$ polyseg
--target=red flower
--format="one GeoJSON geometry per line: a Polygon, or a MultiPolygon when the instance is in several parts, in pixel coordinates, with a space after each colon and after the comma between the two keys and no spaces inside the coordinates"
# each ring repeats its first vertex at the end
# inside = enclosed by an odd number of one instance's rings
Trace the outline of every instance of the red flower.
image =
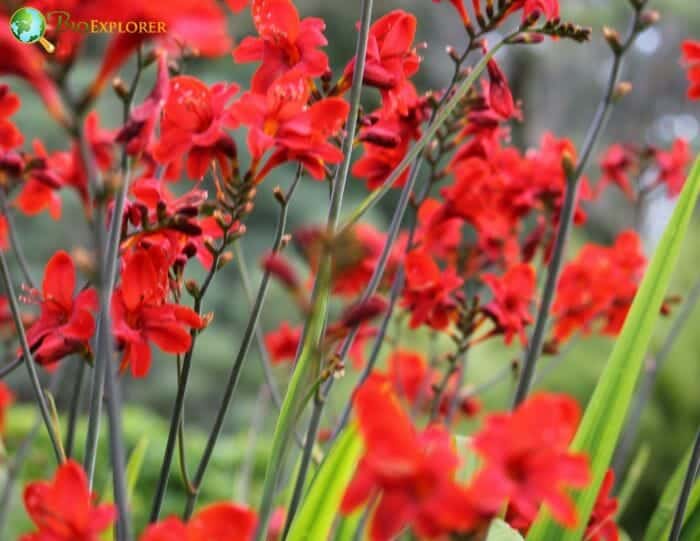
{"type": "Polygon", "coordinates": [[[158,523],[150,525],[140,537],[140,541],[249,541],[253,536],[257,519],[255,513],[246,507],[226,502],[210,504],[200,510],[185,524],[177,517],[170,517],[158,523]]]}
{"type": "Polygon", "coordinates": [[[9,87],[4,84],[0,86],[0,150],[10,150],[23,144],[23,136],[13,123],[9,119],[20,107],[20,98],[15,94],[11,93],[9,87]]]}
{"type": "Polygon", "coordinates": [[[532,396],[512,413],[493,414],[487,417],[484,428],[474,435],[472,445],[475,450],[484,460],[484,465],[473,480],[473,490],[482,497],[484,504],[500,505],[505,501],[509,502],[508,517],[511,524],[522,530],[526,530],[543,503],[549,508],[556,520],[571,528],[576,522],[576,510],[565,490],[566,487],[582,488],[589,483],[590,477],[587,458],[583,455],[572,454],[567,449],[579,422],[580,412],[576,402],[565,396],[541,393],[532,396]]]}
{"type": "Polygon", "coordinates": [[[65,152],[57,152],[49,155],[40,140],[34,140],[33,145],[37,160],[44,167],[38,167],[32,170],[22,185],[20,191],[13,202],[13,205],[26,215],[33,216],[47,209],[54,220],[58,220],[61,216],[61,200],[57,192],[65,185],[65,178],[72,166],[70,155],[65,152]]]}
{"type": "Polygon", "coordinates": [[[690,82],[690,86],[688,90],[688,97],[693,100],[700,99],[700,41],[692,40],[685,40],[682,44],[682,55],[684,60],[688,67],[688,78],[690,82]]]}
{"type": "Polygon", "coordinates": [[[275,331],[268,332],[265,336],[265,343],[272,362],[277,364],[287,360],[292,361],[295,359],[301,336],[302,327],[291,327],[286,321],[281,323],[280,327],[275,331]]]}
{"type": "Polygon", "coordinates": [[[226,177],[231,172],[230,159],[234,152],[234,142],[223,130],[224,126],[229,123],[229,102],[240,88],[235,84],[217,83],[209,87],[194,76],[179,76],[170,80],[168,96],[163,109],[160,140],[156,144],[153,151],[156,160],[164,164],[170,163],[187,153],[187,172],[190,179],[197,180],[202,178],[213,160],[217,160],[226,177]]]}
{"type": "Polygon", "coordinates": [[[271,169],[287,161],[300,161],[314,178],[321,180],[325,175],[325,164],[339,163],[343,157],[341,151],[327,139],[340,131],[347,117],[349,106],[343,99],[334,97],[321,99],[309,106],[310,89],[303,74],[293,71],[283,76],[268,87],[266,94],[258,94],[251,92],[244,94],[239,102],[232,107],[232,116],[242,124],[249,127],[248,145],[254,159],[259,160],[267,150],[274,148],[274,152],[257,176],[259,183],[271,169]]]}
{"type": "MultiPolygon", "coordinates": [[[[364,144],[364,155],[353,164],[352,175],[365,179],[369,190],[380,187],[403,159],[412,141],[420,138],[421,134],[420,126],[427,119],[426,98],[418,95],[414,86],[408,80],[392,91],[392,99],[383,101],[382,106],[362,120],[370,125],[360,130],[359,138],[364,144]]],[[[393,184],[393,188],[403,186],[408,174],[408,167],[393,184]]]]}
{"type": "Polygon", "coordinates": [[[536,283],[535,269],[532,265],[523,263],[509,268],[504,275],[500,277],[493,274],[484,274],[481,279],[492,289],[493,299],[482,308],[496,323],[498,332],[502,332],[505,336],[505,343],[510,344],[514,335],[518,335],[523,345],[528,341],[524,330],[525,326],[532,322],[533,318],[529,310],[535,295],[536,283]]]}
{"type": "Polygon", "coordinates": [[[585,534],[584,541],[619,541],[619,532],[614,519],[618,509],[618,503],[616,498],[612,498],[610,494],[614,485],[614,471],[611,469],[607,471],[598,494],[585,534]]]}
{"type": "Polygon", "coordinates": [[[370,519],[369,537],[373,541],[387,541],[394,538],[407,526],[411,526],[419,537],[435,538],[453,531],[463,531],[473,528],[479,519],[473,506],[472,496],[453,480],[459,461],[452,444],[450,435],[443,427],[433,426],[421,432],[416,431],[407,415],[401,408],[387,378],[373,373],[357,391],[353,400],[360,431],[365,443],[365,450],[341,505],[341,511],[347,515],[368,502],[378,501],[370,519]]]}
{"type": "Polygon", "coordinates": [[[21,536],[20,541],[99,541],[102,533],[114,523],[117,511],[112,504],[95,505],[95,497],[89,490],[86,476],[80,465],[70,460],[60,465],[53,480],[49,482],[44,481],[32,482],[25,488],[24,495],[25,509],[38,530],[34,533],[21,536]]]}
{"type": "Polygon", "coordinates": [[[547,20],[551,20],[559,17],[559,0],[517,0],[510,9],[512,12],[522,8],[523,12],[522,16],[523,20],[527,19],[531,16],[537,14],[540,16],[544,15],[547,20]]]}
{"type": "Polygon", "coordinates": [[[488,100],[490,108],[497,113],[504,119],[508,119],[517,116],[518,112],[507,80],[505,75],[495,60],[491,59],[487,64],[489,78],[488,93],[488,100]]]}
{"type": "Polygon", "coordinates": [[[416,352],[400,349],[393,352],[388,360],[389,377],[396,394],[404,398],[412,405],[418,402],[425,402],[432,393],[432,385],[435,381],[438,374],[434,373],[427,363],[424,356],[416,352]]]}
{"type": "Polygon", "coordinates": [[[168,287],[168,265],[167,254],[157,245],[147,248],[139,248],[125,258],[120,287],[115,290],[112,300],[113,329],[115,337],[125,352],[121,364],[122,371],[130,365],[133,377],[145,377],[150,369],[151,359],[151,341],[165,352],[174,354],[187,352],[191,344],[191,336],[187,328],[200,329],[206,324],[191,308],[166,302],[168,287]]]}
{"type": "Polygon", "coordinates": [[[281,76],[293,69],[310,78],[318,77],[329,70],[328,57],[317,48],[327,45],[327,41],[323,34],[325,27],[324,20],[317,18],[308,18],[300,20],[298,12],[291,0],[254,0],[252,7],[254,24],[260,37],[246,37],[232,53],[236,62],[246,62],[261,61],[262,63],[253,76],[251,83],[252,92],[264,94],[273,82],[281,76]]]}
{"type": "Polygon", "coordinates": [[[405,263],[406,285],[403,294],[402,305],[410,311],[412,315],[410,323],[411,328],[416,328],[424,323],[439,331],[445,329],[456,314],[456,303],[452,297],[460,292],[456,291],[464,282],[455,272],[453,268],[449,267],[442,271],[428,253],[422,250],[413,250],[406,257],[405,263]]]}
{"type": "Polygon", "coordinates": [[[657,164],[659,168],[659,177],[658,182],[665,184],[668,192],[669,196],[674,197],[680,195],[686,179],[686,170],[692,158],[690,146],[686,140],[680,138],[675,140],[670,150],[664,151],[659,149],[655,151],[655,156],[657,164]]]}
{"type": "Polygon", "coordinates": [[[610,183],[616,184],[631,201],[637,197],[631,184],[630,173],[636,171],[639,165],[637,156],[632,150],[621,144],[612,144],[605,153],[602,158],[600,164],[603,174],[597,187],[597,193],[600,194],[606,185],[610,183]]]}
{"type": "MultiPolygon", "coordinates": [[[[364,76],[364,84],[379,88],[385,97],[418,71],[421,59],[417,54],[413,44],[417,23],[416,17],[412,14],[402,10],[393,10],[374,22],[370,29],[364,76]]],[[[346,67],[343,77],[344,86],[349,86],[355,68],[355,58],[346,67]]]]}
{"type": "Polygon", "coordinates": [[[13,404],[15,400],[15,396],[11,389],[7,386],[4,382],[0,381],[0,436],[4,431],[5,427],[6,413],[9,407],[13,404]]]}
{"type": "Polygon", "coordinates": [[[646,261],[639,236],[633,231],[624,231],[617,238],[614,245],[610,247],[588,244],[582,248],[577,258],[565,266],[558,283],[556,295],[552,310],[554,315],[554,336],[557,341],[564,341],[577,331],[590,332],[595,322],[602,321],[604,326],[602,332],[612,335],[619,333],[635,295],[646,265],[646,261]]]}
{"type": "Polygon", "coordinates": [[[36,362],[45,365],[52,365],[68,355],[75,353],[90,355],[89,341],[95,330],[95,321],[93,315],[99,305],[96,291],[91,288],[83,290],[75,297],[76,275],[74,265],[70,256],[65,251],[57,251],[47,264],[41,291],[29,290],[29,300],[40,304],[41,313],[38,319],[27,331],[27,338],[36,362]]]}

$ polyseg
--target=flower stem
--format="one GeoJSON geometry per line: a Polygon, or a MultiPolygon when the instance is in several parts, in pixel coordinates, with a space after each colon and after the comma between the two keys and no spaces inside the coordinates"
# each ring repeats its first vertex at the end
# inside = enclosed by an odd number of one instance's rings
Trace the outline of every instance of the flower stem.
{"type": "Polygon", "coordinates": [[[68,458],[72,457],[75,438],[75,434],[82,395],[82,390],[85,371],[85,360],[79,359],[79,364],[76,372],[74,376],[74,383],[70,400],[67,429],[64,446],[66,455],[68,458]]]}
{"type": "Polygon", "coordinates": [[[682,488],[673,519],[671,532],[669,537],[669,541],[677,541],[679,540],[685,516],[686,509],[691,490],[700,468],[700,431],[698,431],[691,456],[686,475],[682,488]]]}
{"type": "MultiPolygon", "coordinates": [[[[270,279],[270,274],[267,270],[263,275],[244,333],[241,344],[234,361],[224,393],[217,412],[214,424],[208,438],[205,449],[193,478],[194,492],[188,495],[185,509],[183,515],[185,519],[189,518],[193,512],[199,490],[223,425],[230,403],[235,392],[243,365],[251,345],[266,296],[270,279]]],[[[286,229],[289,202],[302,176],[302,169],[299,167],[282,204],[272,249],[274,253],[278,252],[281,248],[286,229]]]]}
{"type": "Polygon", "coordinates": [[[9,232],[9,240],[15,255],[16,260],[24,279],[25,283],[32,288],[36,287],[31,275],[25,255],[16,233],[15,224],[10,211],[5,190],[0,187],[0,210],[7,220],[9,232]]]}
{"type": "MultiPolygon", "coordinates": [[[[268,465],[263,486],[263,493],[259,514],[259,520],[254,540],[261,541],[265,538],[279,476],[288,446],[287,442],[304,407],[303,398],[306,392],[304,381],[311,374],[311,380],[315,380],[314,371],[320,370],[320,360],[315,367],[316,356],[308,353],[318,351],[322,338],[331,278],[332,254],[327,248],[322,254],[312,294],[312,306],[304,328],[301,344],[295,360],[295,367],[275,429],[272,452],[268,465]]],[[[361,0],[359,34],[356,44],[354,69],[349,101],[350,106],[341,150],[344,158],[341,164],[336,170],[331,189],[331,197],[326,232],[329,239],[335,239],[343,196],[352,160],[352,153],[357,128],[373,5],[373,0],[361,0]]]]}
{"type": "Polygon", "coordinates": [[[27,338],[24,326],[21,319],[21,315],[4,253],[0,249],[0,273],[2,276],[2,282],[8,298],[13,319],[20,343],[30,380],[44,423],[46,426],[57,462],[60,464],[62,460],[60,437],[55,431],[52,421],[48,405],[38,375],[36,367],[27,338]]]}
{"type": "Polygon", "coordinates": [[[561,213],[554,247],[548,269],[543,292],[533,332],[526,352],[522,370],[514,396],[512,406],[514,410],[525,399],[532,385],[537,361],[541,354],[549,315],[553,302],[559,275],[563,264],[564,254],[576,209],[582,176],[587,163],[593,151],[598,138],[606,124],[615,98],[615,91],[625,53],[636,39],[640,28],[641,8],[635,9],[627,39],[619,50],[613,52],[613,62],[605,92],[588,129],[577,166],[568,176],[564,203],[561,213]]]}
{"type": "MultiPolygon", "coordinates": [[[[178,380],[178,387],[172,414],[169,431],[160,473],[154,497],[149,521],[152,523],[158,520],[167,488],[168,481],[176,444],[182,424],[185,396],[190,374],[191,364],[199,333],[193,328],[190,332],[191,342],[190,347],[185,354],[178,380]]],[[[197,314],[201,316],[202,300],[207,291],[216,272],[219,260],[225,246],[225,241],[215,255],[210,269],[200,290],[196,296],[193,309],[197,314]]]]}

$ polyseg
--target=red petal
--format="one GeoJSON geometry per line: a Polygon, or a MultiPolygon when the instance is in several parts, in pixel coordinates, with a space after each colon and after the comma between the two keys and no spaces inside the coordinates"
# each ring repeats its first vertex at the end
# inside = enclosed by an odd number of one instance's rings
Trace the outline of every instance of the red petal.
{"type": "Polygon", "coordinates": [[[51,300],[59,303],[65,310],[70,311],[73,304],[73,296],[76,278],[73,262],[70,256],[64,251],[57,251],[47,264],[44,278],[42,288],[45,300],[51,300]]]}

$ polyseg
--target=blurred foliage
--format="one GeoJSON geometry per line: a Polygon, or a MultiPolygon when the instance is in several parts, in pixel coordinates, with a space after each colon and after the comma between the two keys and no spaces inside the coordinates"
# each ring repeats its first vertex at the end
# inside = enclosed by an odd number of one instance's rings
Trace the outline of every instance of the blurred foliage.
{"type": "MultiPolygon", "coordinates": [[[[523,100],[525,123],[513,127],[513,141],[522,148],[535,144],[547,129],[580,142],[599,98],[610,56],[601,35],[603,24],[624,30],[629,13],[626,0],[561,0],[563,17],[594,28],[593,42],[582,45],[561,42],[508,50],[501,57],[517,97],[523,100]]],[[[630,55],[622,76],[632,82],[635,91],[616,107],[598,151],[613,140],[665,145],[682,135],[698,147],[700,127],[698,106],[685,101],[686,77],[679,64],[679,42],[689,36],[700,37],[700,13],[695,2],[684,0],[652,0],[651,7],[661,11],[662,23],[642,35],[630,55]]],[[[636,540],[665,482],[688,445],[700,421],[700,393],[696,390],[700,374],[700,305],[684,329],[659,377],[652,402],[645,410],[638,442],[650,444],[650,463],[622,520],[636,540]]],[[[199,457],[247,318],[248,305],[234,264],[217,275],[203,308],[216,314],[214,323],[201,338],[195,353],[186,410],[188,458],[192,469],[199,457]]],[[[256,504],[275,412],[271,403],[257,398],[262,379],[259,356],[253,347],[203,489],[201,501],[233,497],[256,504]],[[236,492],[242,463],[253,456],[251,493],[236,492]],[[260,407],[267,408],[253,446],[249,437],[249,422],[260,407]]],[[[125,397],[130,407],[125,413],[125,434],[129,452],[145,434],[150,442],[134,505],[137,526],[145,522],[162,455],[176,383],[175,359],[157,354],[149,377],[143,381],[124,377],[125,397]]],[[[452,67],[443,50],[447,43],[460,48],[465,38],[448,2],[437,4],[424,0],[376,0],[377,15],[397,7],[413,11],[419,18],[419,41],[425,40],[424,64],[416,81],[421,90],[445,85],[452,67]]],[[[88,231],[75,194],[65,193],[62,221],[55,222],[45,215],[30,219],[16,217],[35,281],[53,250],[91,246],[88,231]]],[[[585,404],[611,348],[610,339],[590,338],[578,342],[559,359],[544,358],[540,367],[543,375],[537,386],[573,393],[585,404]]],[[[323,17],[328,24],[330,62],[339,72],[353,53],[357,3],[320,0],[297,0],[301,14],[323,17]]],[[[259,280],[258,259],[271,243],[277,211],[271,189],[291,182],[292,169],[280,169],[261,187],[244,242],[255,288],[259,280]]],[[[586,241],[609,242],[617,230],[633,224],[633,212],[617,194],[611,194],[591,209],[588,225],[576,232],[570,255],[586,241]]],[[[64,149],[69,144],[64,133],[51,121],[28,86],[13,79],[13,88],[21,94],[24,105],[15,118],[28,140],[39,135],[50,149],[64,149]]],[[[328,187],[305,178],[290,207],[290,229],[325,219],[328,187]]],[[[520,350],[489,342],[470,353],[468,381],[477,387],[519,356],[520,350]]],[[[186,70],[208,81],[234,80],[246,85],[253,67],[234,65],[229,56],[212,61],[191,61],[186,70]]],[[[694,223],[671,292],[683,295],[699,278],[697,264],[700,259],[700,224],[694,223]]],[[[260,324],[267,331],[283,320],[299,321],[300,317],[281,289],[273,284],[260,324]]],[[[22,474],[23,481],[49,476],[53,467],[45,434],[42,430],[22,474]]],[[[35,421],[34,407],[21,405],[10,411],[6,446],[10,455],[35,421]]],[[[104,43],[96,40],[88,42],[85,59],[78,63],[70,77],[70,86],[82,90],[94,74],[104,43]]],[[[410,333],[397,323],[390,335],[404,346],[427,350],[447,344],[446,340],[434,344],[429,332],[410,333]]],[[[175,460],[164,512],[177,512],[183,508],[184,486],[175,460]]],[[[122,111],[115,97],[106,91],[98,103],[103,126],[117,128],[122,111]]],[[[483,395],[486,409],[507,407],[512,389],[511,379],[506,378],[483,395]]],[[[392,194],[369,218],[384,229],[396,201],[392,194]]],[[[19,370],[8,379],[23,401],[32,401],[24,372],[19,370]]],[[[659,200],[660,211],[651,214],[648,243],[650,247],[663,224],[665,201],[659,200]]],[[[247,13],[230,19],[237,40],[251,31],[250,17],[247,13]]],[[[352,179],[345,204],[348,209],[366,193],[363,183],[352,179]]],[[[17,493],[13,501],[12,532],[27,527],[17,493]]],[[[100,448],[97,488],[106,487],[107,450],[100,448]]],[[[59,410],[65,411],[73,389],[67,380],[57,394],[59,410]]],[[[335,397],[346,397],[356,374],[350,373],[333,392],[335,397]]],[[[327,409],[326,425],[332,425],[343,405],[333,401],[327,409]]],[[[137,96],[148,93],[154,73],[147,72],[137,96]]],[[[658,329],[656,347],[660,345],[671,321],[668,317],[658,329]]],[[[195,262],[188,271],[195,280],[203,275],[195,262]]],[[[376,94],[367,94],[366,108],[376,105],[376,94]]],[[[286,381],[286,367],[275,368],[280,381],[286,381]]],[[[598,172],[593,159],[588,172],[594,182],[598,172]]],[[[129,81],[132,66],[125,66],[120,76],[129,81]]],[[[79,451],[84,440],[82,423],[77,438],[79,451]]],[[[474,423],[459,428],[465,434],[474,423]]]]}

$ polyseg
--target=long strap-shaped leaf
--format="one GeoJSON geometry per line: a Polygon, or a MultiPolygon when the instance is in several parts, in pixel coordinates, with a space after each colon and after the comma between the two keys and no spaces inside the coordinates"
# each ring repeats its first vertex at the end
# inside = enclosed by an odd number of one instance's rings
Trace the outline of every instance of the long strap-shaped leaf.
{"type": "Polygon", "coordinates": [[[592,482],[585,490],[576,492],[574,498],[578,514],[578,524],[576,528],[567,530],[553,521],[546,509],[541,510],[527,537],[527,541],[580,541],[621,431],[633,393],[663,300],[700,192],[700,159],[695,165],[679,199],[676,208],[642,282],[623,328],[584,415],[582,422],[572,445],[574,451],[589,454],[591,463],[592,482]]]}
{"type": "Polygon", "coordinates": [[[355,426],[351,424],[336,442],[314,478],[310,488],[304,498],[304,502],[295,518],[286,541],[304,541],[327,540],[328,536],[346,488],[353,474],[356,465],[362,451],[362,441],[355,426]]]}

